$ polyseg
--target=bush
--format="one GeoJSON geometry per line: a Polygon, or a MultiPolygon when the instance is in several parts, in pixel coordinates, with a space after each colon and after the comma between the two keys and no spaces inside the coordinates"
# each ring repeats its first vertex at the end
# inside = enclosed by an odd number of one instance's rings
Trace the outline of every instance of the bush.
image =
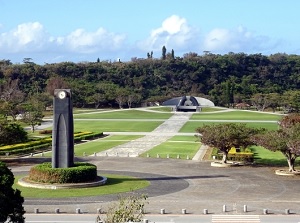
{"type": "MultiPolygon", "coordinates": [[[[254,160],[254,154],[250,151],[252,150],[248,148],[242,149],[244,148],[238,149],[237,149],[233,147],[229,152],[227,157],[229,161],[233,161],[248,162],[253,162],[254,160]]],[[[216,159],[221,160],[223,156],[223,155],[218,149],[214,148],[212,154],[216,159]]]]}
{"type": "Polygon", "coordinates": [[[26,142],[28,140],[28,136],[26,131],[18,124],[16,123],[0,122],[0,145],[6,145],[18,143],[22,142],[26,142]]]}
{"type": "Polygon", "coordinates": [[[88,182],[96,179],[97,177],[97,168],[95,165],[88,163],[83,163],[75,162],[74,167],[64,168],[52,168],[52,163],[46,162],[48,163],[43,163],[35,166],[31,168],[29,175],[29,180],[30,180],[41,183],[75,183],[88,182]]]}
{"type": "Polygon", "coordinates": [[[39,134],[52,134],[52,130],[41,130],[40,129],[39,134]]]}
{"type": "MultiPolygon", "coordinates": [[[[0,146],[0,156],[6,155],[7,153],[12,154],[28,154],[37,151],[41,152],[42,151],[51,149],[52,142],[52,138],[50,137],[44,137],[46,138],[37,139],[27,142],[14,144],[10,145],[0,146]]],[[[94,139],[103,136],[103,133],[81,132],[74,134],[74,143],[79,143],[83,141],[84,140],[94,139]]]]}
{"type": "Polygon", "coordinates": [[[106,214],[106,220],[105,222],[110,223],[114,223],[133,222],[141,222],[143,218],[145,212],[144,208],[146,203],[146,199],[149,197],[147,195],[139,194],[135,194],[133,193],[126,196],[122,195],[119,196],[119,200],[118,203],[113,203],[109,208],[106,214]]]}
{"type": "Polygon", "coordinates": [[[0,163],[0,217],[0,222],[13,222],[24,223],[24,217],[23,217],[25,213],[23,206],[24,199],[21,195],[21,192],[17,189],[13,189],[14,177],[13,173],[8,168],[5,163],[1,162],[0,163]]]}

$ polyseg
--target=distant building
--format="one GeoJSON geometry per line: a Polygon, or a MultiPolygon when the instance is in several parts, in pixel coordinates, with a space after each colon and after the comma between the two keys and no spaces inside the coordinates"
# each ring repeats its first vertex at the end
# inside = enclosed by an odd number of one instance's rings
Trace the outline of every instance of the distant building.
{"type": "Polygon", "coordinates": [[[166,101],[161,104],[164,106],[171,106],[173,107],[175,111],[194,112],[200,112],[203,106],[204,107],[210,107],[215,106],[213,102],[207,99],[198,97],[188,96],[185,96],[181,97],[177,97],[166,101]]]}

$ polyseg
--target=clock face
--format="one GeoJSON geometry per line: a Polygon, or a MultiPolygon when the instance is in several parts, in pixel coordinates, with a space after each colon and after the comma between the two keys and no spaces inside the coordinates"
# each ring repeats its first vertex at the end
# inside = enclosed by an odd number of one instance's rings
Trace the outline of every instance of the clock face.
{"type": "Polygon", "coordinates": [[[66,92],[64,91],[60,91],[59,93],[58,91],[58,96],[60,99],[64,99],[66,96],[66,92]]]}

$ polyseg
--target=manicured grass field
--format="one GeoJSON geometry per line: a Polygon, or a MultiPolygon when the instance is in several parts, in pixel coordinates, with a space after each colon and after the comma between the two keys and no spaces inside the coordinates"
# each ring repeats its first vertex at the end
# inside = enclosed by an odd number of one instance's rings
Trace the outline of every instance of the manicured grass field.
{"type": "Polygon", "coordinates": [[[118,121],[100,120],[77,120],[75,119],[74,123],[74,127],[75,131],[82,131],[103,132],[150,132],[152,131],[161,124],[164,122],[162,121],[134,121],[125,120],[127,121],[122,120],[118,121]]]}
{"type": "Polygon", "coordinates": [[[121,111],[115,110],[108,112],[98,112],[100,113],[93,112],[73,115],[75,119],[81,118],[88,119],[167,119],[171,117],[173,115],[170,113],[148,112],[146,111],[135,110],[129,109],[131,110],[123,110],[121,111]]]}
{"type": "MultiPolygon", "coordinates": [[[[273,166],[283,166],[288,167],[287,159],[286,158],[281,152],[277,151],[275,152],[271,151],[259,146],[252,146],[251,149],[254,153],[255,162],[258,164],[273,166]]],[[[300,164],[300,159],[296,160],[296,165],[299,166],[300,164]]]]}
{"type": "Polygon", "coordinates": [[[142,136],[136,136],[134,135],[130,136],[121,135],[117,136],[113,136],[104,138],[98,140],[92,141],[85,143],[76,145],[74,149],[75,156],[83,156],[84,152],[86,156],[91,155],[95,153],[104,151],[119,145],[123,144],[127,142],[141,137],[142,136]]]}
{"type": "Polygon", "coordinates": [[[171,112],[172,111],[172,107],[164,106],[157,106],[159,107],[153,106],[155,107],[150,107],[149,110],[159,111],[164,112],[171,112]]]}
{"type": "Polygon", "coordinates": [[[110,194],[116,194],[131,191],[137,190],[146,187],[150,185],[149,181],[133,177],[120,175],[104,174],[103,176],[107,177],[108,181],[105,185],[97,187],[86,188],[74,189],[60,189],[58,190],[42,189],[23,187],[17,184],[17,182],[20,178],[25,176],[15,176],[15,181],[14,188],[22,191],[22,196],[26,198],[43,198],[72,197],[95,196],[105,195],[110,194]]]}
{"type": "Polygon", "coordinates": [[[215,113],[201,113],[193,114],[190,120],[256,120],[273,121],[277,121],[281,119],[283,115],[265,113],[261,113],[236,110],[238,111],[227,111],[215,113]]]}
{"type": "MultiPolygon", "coordinates": [[[[106,111],[91,109],[82,111],[77,109],[74,116],[75,122],[74,126],[76,131],[111,132],[151,132],[167,119],[173,115],[170,111],[170,107],[151,107],[150,109],[164,112],[149,112],[131,109],[129,110],[120,110],[106,111]],[[91,119],[89,120],[79,120],[81,119],[91,119]]],[[[278,129],[277,121],[281,119],[282,115],[267,113],[262,113],[238,110],[228,111],[228,109],[214,108],[203,108],[202,113],[193,114],[190,120],[180,130],[181,133],[195,133],[195,129],[205,124],[217,124],[224,123],[223,120],[230,122],[234,122],[253,121],[245,123],[247,126],[257,128],[261,127],[270,130],[274,130],[278,129]],[[262,122],[264,121],[272,121],[270,122],[262,122]]],[[[174,136],[174,137],[149,151],[150,155],[155,157],[158,154],[163,157],[169,154],[171,158],[178,155],[185,154],[193,154],[199,148],[200,144],[194,136],[174,136]],[[198,144],[195,150],[195,140],[198,144]],[[185,142],[183,147],[183,142],[185,142]]],[[[82,156],[84,152],[88,155],[105,150],[134,139],[141,136],[112,136],[93,142],[76,145],[75,150],[76,156],[82,156]]],[[[256,150],[258,163],[268,163],[268,161],[286,165],[285,158],[279,153],[274,153],[263,148],[256,150]]]]}
{"type": "Polygon", "coordinates": [[[176,136],[172,137],[172,138],[167,141],[169,141],[173,142],[174,141],[180,141],[195,142],[199,142],[199,139],[197,137],[193,136],[176,136]]]}
{"type": "Polygon", "coordinates": [[[173,158],[174,159],[179,157],[181,159],[187,159],[188,156],[190,160],[195,155],[200,147],[200,142],[171,142],[167,141],[157,146],[150,150],[145,153],[141,154],[142,157],[147,157],[148,154],[151,157],[157,157],[158,154],[160,158],[166,158],[169,154],[169,158],[173,158]]]}
{"type": "Polygon", "coordinates": [[[109,111],[109,109],[82,109],[74,108],[73,111],[73,115],[76,114],[84,113],[88,113],[93,112],[91,113],[98,112],[109,111]]]}
{"type": "Polygon", "coordinates": [[[100,139],[103,141],[109,141],[116,140],[129,141],[137,139],[143,136],[144,135],[110,135],[112,136],[108,136],[100,139]]]}
{"type": "MultiPolygon", "coordinates": [[[[74,152],[75,156],[80,157],[85,155],[86,156],[92,155],[95,153],[104,151],[114,147],[125,143],[138,138],[142,137],[143,136],[129,135],[130,136],[124,135],[114,135],[116,136],[111,136],[87,142],[80,144],[76,144],[74,147],[74,152]]],[[[45,157],[51,157],[53,152],[49,152],[44,154],[45,157]]]]}
{"type": "MultiPolygon", "coordinates": [[[[180,132],[185,133],[195,133],[197,128],[202,126],[205,125],[209,125],[225,123],[225,122],[214,121],[210,122],[192,121],[188,121],[180,130],[180,132]]],[[[246,126],[252,127],[255,128],[265,128],[268,130],[276,130],[278,127],[277,123],[259,122],[245,122],[246,126]]],[[[229,120],[228,123],[230,122],[229,120]]],[[[239,123],[241,123],[240,121],[239,123]]]]}
{"type": "Polygon", "coordinates": [[[224,109],[216,107],[203,107],[201,111],[202,112],[211,112],[220,111],[224,110],[224,109]]]}

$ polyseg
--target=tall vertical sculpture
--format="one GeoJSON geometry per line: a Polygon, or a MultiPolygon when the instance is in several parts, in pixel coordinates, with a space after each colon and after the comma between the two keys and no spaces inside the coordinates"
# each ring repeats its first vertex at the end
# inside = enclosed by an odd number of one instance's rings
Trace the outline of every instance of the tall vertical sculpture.
{"type": "Polygon", "coordinates": [[[73,116],[71,94],[71,89],[55,89],[54,93],[53,106],[54,112],[52,136],[52,168],[66,168],[74,166],[74,131],[73,116]]]}

